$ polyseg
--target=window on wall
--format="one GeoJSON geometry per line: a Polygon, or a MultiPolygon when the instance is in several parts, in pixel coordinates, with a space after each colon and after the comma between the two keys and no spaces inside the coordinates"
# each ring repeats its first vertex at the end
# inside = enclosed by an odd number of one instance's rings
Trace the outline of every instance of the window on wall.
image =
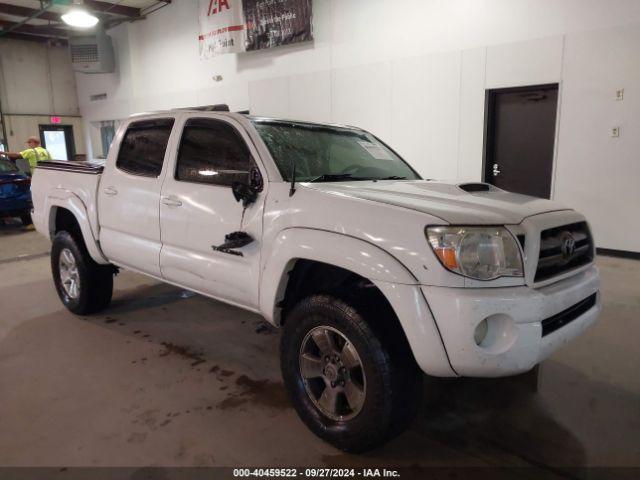
{"type": "Polygon", "coordinates": [[[230,186],[237,181],[245,183],[249,182],[250,172],[254,165],[246,143],[234,128],[229,124],[223,121],[211,119],[196,118],[188,120],[185,125],[179,149],[176,174],[176,180],[226,186],[230,186]]]}
{"type": "Polygon", "coordinates": [[[174,119],[156,119],[130,123],[121,144],[116,163],[117,168],[131,174],[152,177],[158,177],[161,172],[168,140],[174,123],[174,119]]]}
{"type": "Polygon", "coordinates": [[[111,144],[115,135],[115,121],[104,121],[100,123],[100,133],[102,150],[102,154],[103,158],[107,158],[110,147],[111,144]]]}

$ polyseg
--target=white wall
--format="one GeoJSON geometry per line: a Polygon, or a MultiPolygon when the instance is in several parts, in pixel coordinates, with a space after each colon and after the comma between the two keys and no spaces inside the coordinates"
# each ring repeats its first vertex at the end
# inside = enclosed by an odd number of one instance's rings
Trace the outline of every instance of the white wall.
{"type": "Polygon", "coordinates": [[[39,43],[9,39],[0,39],[0,100],[5,118],[5,125],[9,149],[13,151],[24,149],[26,137],[39,134],[38,125],[50,123],[50,116],[60,116],[63,124],[73,126],[77,153],[85,153],[85,146],[83,124],[79,116],[78,96],[76,90],[76,84],[67,49],[63,47],[52,47],[39,43]]]}
{"type": "Polygon", "coordinates": [[[596,240],[600,246],[635,251],[640,251],[640,130],[640,27],[627,27],[569,36],[566,40],[561,110],[556,168],[555,197],[564,203],[583,209],[596,228],[596,240]],[[615,91],[624,88],[624,101],[615,101],[615,91]],[[612,138],[610,132],[613,127],[620,127],[620,138],[612,138]]]}
{"type": "Polygon", "coordinates": [[[482,162],[485,88],[560,82],[559,123],[553,197],[584,212],[593,224],[599,247],[640,251],[640,225],[634,207],[640,203],[640,195],[634,185],[638,179],[639,124],[640,56],[634,49],[640,44],[640,2],[632,0],[314,0],[314,42],[259,52],[223,56],[205,61],[198,59],[196,1],[175,2],[145,20],[111,30],[118,54],[118,72],[111,75],[77,75],[80,108],[87,122],[122,118],[134,112],[226,102],[234,109],[251,109],[251,113],[354,124],[367,128],[396,147],[425,177],[480,180],[482,162]],[[618,88],[625,88],[625,100],[617,103],[612,99],[618,88]],[[608,134],[613,126],[621,126],[621,137],[613,140],[608,134]],[[107,92],[108,100],[91,102],[89,96],[107,92]],[[624,231],[612,227],[629,217],[624,231]],[[221,83],[211,78],[222,74],[221,83]]]}
{"type": "MultiPolygon", "coordinates": [[[[5,127],[8,139],[8,151],[21,151],[27,148],[26,144],[26,139],[31,136],[39,136],[39,125],[46,125],[50,124],[50,115],[9,115],[5,117],[5,127]]],[[[71,125],[73,128],[76,154],[86,154],[84,134],[84,123],[81,117],[74,116],[60,116],[61,121],[60,125],[71,125]]]]}

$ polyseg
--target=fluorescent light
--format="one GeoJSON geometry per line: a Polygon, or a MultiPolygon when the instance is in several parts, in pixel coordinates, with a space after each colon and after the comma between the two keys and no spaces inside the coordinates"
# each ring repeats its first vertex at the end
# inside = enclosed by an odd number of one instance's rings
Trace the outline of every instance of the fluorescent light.
{"type": "Polygon", "coordinates": [[[89,28],[94,26],[98,23],[99,19],[95,16],[82,9],[72,9],[65,14],[61,16],[62,20],[67,24],[74,27],[83,28],[89,28]]]}

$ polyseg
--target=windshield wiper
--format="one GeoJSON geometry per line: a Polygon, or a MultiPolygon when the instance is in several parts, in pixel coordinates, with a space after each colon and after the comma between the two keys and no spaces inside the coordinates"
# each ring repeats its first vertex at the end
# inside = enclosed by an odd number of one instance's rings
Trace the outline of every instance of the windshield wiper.
{"type": "Polygon", "coordinates": [[[356,179],[358,178],[351,175],[353,174],[345,173],[343,174],[324,174],[316,177],[307,181],[312,183],[315,182],[325,182],[338,181],[348,179],[356,179]]]}
{"type": "Polygon", "coordinates": [[[312,183],[315,182],[328,182],[345,180],[362,181],[392,180],[404,180],[407,178],[403,176],[374,177],[354,177],[352,174],[346,173],[344,174],[324,174],[307,181],[312,183]]]}

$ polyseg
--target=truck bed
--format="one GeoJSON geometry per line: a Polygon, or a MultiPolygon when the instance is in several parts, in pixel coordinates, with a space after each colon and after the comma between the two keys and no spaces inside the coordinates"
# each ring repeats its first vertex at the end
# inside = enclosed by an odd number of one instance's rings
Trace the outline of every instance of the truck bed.
{"type": "Polygon", "coordinates": [[[104,161],[89,161],[85,162],[69,161],[46,161],[39,162],[32,179],[32,194],[34,210],[32,216],[35,227],[41,233],[47,236],[54,230],[52,215],[57,205],[66,205],[71,198],[84,214],[77,219],[81,222],[85,218],[88,222],[93,237],[98,240],[99,228],[96,199],[101,177],[104,167],[104,161]]]}

